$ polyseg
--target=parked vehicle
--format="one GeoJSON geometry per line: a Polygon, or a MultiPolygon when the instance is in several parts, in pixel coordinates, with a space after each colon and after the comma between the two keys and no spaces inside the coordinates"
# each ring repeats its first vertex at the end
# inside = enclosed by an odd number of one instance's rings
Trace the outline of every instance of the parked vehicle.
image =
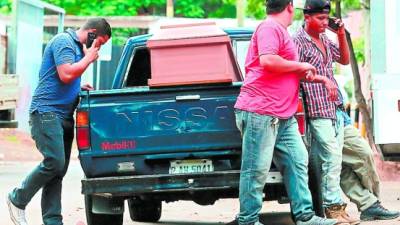
{"type": "Polygon", "coordinates": [[[6,74],[2,74],[0,77],[0,128],[15,128],[18,126],[18,122],[15,119],[15,111],[17,106],[18,94],[18,76],[6,74]]]}
{"type": "MultiPolygon", "coordinates": [[[[151,70],[154,62],[150,60],[150,53],[146,43],[151,36],[144,35],[130,38],[125,45],[115,76],[112,89],[82,92],[76,120],[79,157],[85,176],[82,182],[82,192],[85,197],[86,216],[89,225],[101,225],[109,224],[118,225],[123,223],[124,200],[128,200],[128,205],[131,219],[135,221],[154,222],[160,219],[162,208],[162,202],[169,202],[181,200],[190,200],[202,205],[209,205],[222,198],[237,198],[241,158],[241,138],[235,124],[234,105],[241,86],[241,81],[229,83],[207,84],[200,84],[152,88],[146,83],[152,75],[151,70]]],[[[244,70],[244,61],[251,36],[252,30],[238,28],[225,30],[231,41],[231,48],[234,55],[233,66],[241,78],[244,70]]],[[[265,200],[277,200],[283,203],[287,201],[287,196],[280,173],[272,166],[265,189],[265,200]]],[[[301,102],[297,114],[301,133],[305,134],[305,119],[301,102]]],[[[188,55],[176,55],[183,64],[188,55]]],[[[211,61],[208,66],[213,66],[211,61]]]]}

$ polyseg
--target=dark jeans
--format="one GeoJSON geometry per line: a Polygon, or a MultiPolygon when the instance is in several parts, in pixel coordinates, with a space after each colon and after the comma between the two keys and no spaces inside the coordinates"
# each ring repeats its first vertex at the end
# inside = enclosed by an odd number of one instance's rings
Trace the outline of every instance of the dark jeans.
{"type": "Polygon", "coordinates": [[[31,134],[36,143],[36,147],[40,151],[44,158],[42,162],[28,175],[22,183],[21,187],[15,188],[9,195],[11,202],[16,206],[24,210],[26,205],[30,202],[34,195],[42,188],[41,204],[43,221],[45,225],[62,225],[61,206],[61,196],[62,182],[63,178],[66,173],[69,163],[72,143],[74,135],[74,122],[72,118],[63,120],[58,117],[55,113],[50,112],[41,114],[34,112],[30,117],[31,134]]]}

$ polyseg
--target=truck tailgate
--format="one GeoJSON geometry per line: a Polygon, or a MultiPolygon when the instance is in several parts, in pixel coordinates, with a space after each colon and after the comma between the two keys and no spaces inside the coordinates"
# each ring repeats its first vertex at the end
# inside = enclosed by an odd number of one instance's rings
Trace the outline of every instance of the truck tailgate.
{"type": "Polygon", "coordinates": [[[151,166],[146,165],[146,160],[163,160],[185,158],[202,158],[202,151],[205,156],[213,155],[210,151],[220,156],[230,155],[225,151],[235,149],[240,151],[241,145],[240,134],[235,125],[234,106],[241,84],[226,84],[226,85],[156,89],[141,88],[121,90],[97,91],[82,95],[82,100],[78,110],[89,110],[90,132],[90,139],[91,145],[90,149],[80,152],[81,163],[87,176],[105,175],[120,172],[125,172],[137,174],[150,174],[151,166]]]}

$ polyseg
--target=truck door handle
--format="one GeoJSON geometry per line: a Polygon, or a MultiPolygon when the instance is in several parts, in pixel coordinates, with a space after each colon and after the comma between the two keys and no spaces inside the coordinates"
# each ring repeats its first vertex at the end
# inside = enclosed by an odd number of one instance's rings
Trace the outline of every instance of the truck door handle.
{"type": "Polygon", "coordinates": [[[184,95],[182,96],[176,96],[176,101],[185,101],[196,100],[200,100],[201,96],[200,98],[200,95],[184,95]]]}

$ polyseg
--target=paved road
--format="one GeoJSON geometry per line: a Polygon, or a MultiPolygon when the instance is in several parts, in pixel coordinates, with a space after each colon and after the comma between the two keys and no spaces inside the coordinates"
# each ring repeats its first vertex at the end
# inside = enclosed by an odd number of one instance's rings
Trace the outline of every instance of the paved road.
{"type": "MultiPolygon", "coordinates": [[[[163,211],[161,219],[158,225],[219,225],[230,221],[238,210],[238,202],[236,199],[218,200],[214,206],[200,206],[192,202],[182,201],[173,203],[163,204],[163,211]]],[[[67,225],[74,225],[79,221],[85,221],[83,197],[80,193],[80,180],[83,176],[79,163],[73,160],[64,182],[63,201],[63,207],[64,223],[67,225]]],[[[35,163],[29,162],[0,162],[0,225],[12,225],[9,219],[8,213],[5,202],[5,195],[12,187],[18,185],[21,180],[35,165],[35,163]]],[[[262,222],[269,225],[293,225],[290,218],[288,205],[281,205],[275,202],[266,202],[263,207],[262,222]]],[[[392,209],[400,210],[400,182],[386,182],[382,184],[382,200],[385,206],[392,209]]],[[[29,225],[41,225],[40,200],[40,196],[38,193],[27,208],[27,214],[29,225]]],[[[400,225],[400,219],[390,221],[361,223],[364,225],[400,225]]],[[[152,224],[150,223],[137,223],[130,220],[128,211],[126,209],[124,217],[124,225],[143,224],[152,224]]],[[[350,214],[355,216],[358,215],[354,204],[350,204],[350,214]]]]}

